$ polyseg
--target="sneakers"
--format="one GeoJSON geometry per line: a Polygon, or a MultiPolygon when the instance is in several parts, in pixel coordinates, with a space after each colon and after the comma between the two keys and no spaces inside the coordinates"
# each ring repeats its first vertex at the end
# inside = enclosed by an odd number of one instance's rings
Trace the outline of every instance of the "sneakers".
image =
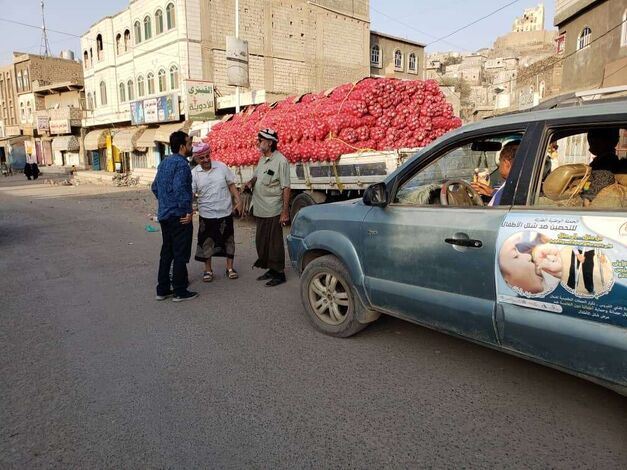
{"type": "Polygon", "coordinates": [[[168,299],[174,296],[174,293],[171,291],[163,295],[156,294],[158,295],[155,296],[155,300],[159,301],[163,301],[168,299]]]}
{"type": "Polygon", "coordinates": [[[181,302],[194,299],[200,295],[196,292],[188,291],[186,291],[179,295],[174,295],[173,299],[171,300],[174,302],[181,302]]]}

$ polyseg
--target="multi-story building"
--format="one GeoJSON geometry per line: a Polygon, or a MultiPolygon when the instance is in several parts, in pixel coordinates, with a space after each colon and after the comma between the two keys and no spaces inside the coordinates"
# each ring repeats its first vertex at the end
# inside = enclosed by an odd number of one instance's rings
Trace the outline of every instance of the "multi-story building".
{"type": "Polygon", "coordinates": [[[407,40],[379,32],[371,31],[370,36],[370,72],[372,76],[379,76],[392,77],[406,79],[422,79],[424,76],[425,65],[424,44],[407,40]]]}
{"type": "MultiPolygon", "coordinates": [[[[0,68],[0,110],[4,140],[0,141],[0,157],[10,161],[18,168],[26,159],[45,165],[53,164],[53,153],[52,148],[54,141],[44,115],[47,109],[45,96],[54,88],[56,96],[62,94],[64,89],[63,84],[82,88],[82,69],[80,64],[71,58],[65,57],[70,53],[64,52],[64,57],[53,57],[17,52],[13,54],[13,64],[0,68]]],[[[62,101],[54,103],[60,113],[65,106],[62,101]]],[[[72,121],[77,132],[80,124],[80,119],[72,121]]],[[[77,101],[73,106],[81,106],[77,101]]],[[[61,145],[61,138],[56,145],[61,145]]],[[[66,132],[71,134],[72,128],[66,132]]]]}
{"type": "MultiPolygon", "coordinates": [[[[130,0],[128,8],[93,25],[81,38],[88,112],[84,124],[91,129],[85,139],[85,147],[97,161],[104,160],[106,169],[153,168],[168,151],[167,138],[174,129],[186,129],[190,127],[185,90],[186,80],[208,81],[215,87],[218,109],[234,108],[235,87],[230,86],[227,79],[226,36],[235,36],[235,11],[233,2],[207,2],[199,0],[130,0]]],[[[324,0],[313,3],[302,0],[279,2],[267,0],[240,0],[239,36],[248,42],[248,63],[250,87],[242,90],[242,106],[262,97],[269,101],[290,95],[325,89],[370,75],[369,56],[369,1],[355,2],[351,0],[324,0]]]]}
{"type": "Polygon", "coordinates": [[[167,134],[184,126],[180,115],[184,105],[183,82],[190,79],[199,80],[203,78],[201,43],[200,0],[131,0],[125,10],[102,19],[93,25],[81,38],[87,112],[83,125],[90,129],[83,143],[95,169],[128,170],[134,161],[136,167],[155,167],[159,160],[168,150],[159,134],[167,134]],[[172,123],[144,132],[145,127],[131,127],[131,123],[172,123]],[[137,142],[142,133],[146,134],[143,142],[137,142]],[[135,112],[135,116],[131,114],[132,102],[135,112]]]}
{"type": "Polygon", "coordinates": [[[557,53],[563,57],[563,67],[561,91],[566,92],[623,85],[627,85],[627,12],[627,2],[623,0],[557,0],[554,23],[559,29],[557,44],[557,53]]]}
{"type": "Polygon", "coordinates": [[[540,3],[537,7],[525,9],[523,15],[516,18],[513,24],[512,29],[513,32],[518,32],[541,31],[544,29],[544,20],[545,18],[544,5],[540,3]]]}

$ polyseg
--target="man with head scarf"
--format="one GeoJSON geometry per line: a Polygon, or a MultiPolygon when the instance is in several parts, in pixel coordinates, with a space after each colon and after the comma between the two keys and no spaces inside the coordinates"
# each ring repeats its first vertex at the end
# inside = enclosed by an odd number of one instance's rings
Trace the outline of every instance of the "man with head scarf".
{"type": "Polygon", "coordinates": [[[240,197],[235,184],[235,176],[225,164],[211,159],[211,148],[207,143],[193,145],[193,158],[197,164],[192,170],[192,189],[198,201],[199,220],[198,241],[195,259],[205,263],[203,282],[213,282],[214,275],[211,262],[213,256],[226,258],[226,275],[228,279],[235,279],[239,277],[233,266],[235,250],[233,213],[238,213],[241,209],[240,197]]]}
{"type": "Polygon", "coordinates": [[[258,259],[253,266],[268,270],[257,280],[267,280],[266,286],[272,287],[286,282],[285,271],[285,252],[282,227],[289,223],[290,181],[289,162],[277,149],[278,145],[278,137],[277,132],[271,129],[263,129],[258,134],[258,148],[262,154],[252,179],[247,183],[247,187],[253,190],[253,214],[257,220],[256,243],[258,259]]]}

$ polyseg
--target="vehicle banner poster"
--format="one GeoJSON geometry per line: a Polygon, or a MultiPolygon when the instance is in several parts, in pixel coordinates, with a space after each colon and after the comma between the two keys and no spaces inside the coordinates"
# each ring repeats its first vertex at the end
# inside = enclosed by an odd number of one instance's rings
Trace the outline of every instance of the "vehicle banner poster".
{"type": "Polygon", "coordinates": [[[499,232],[496,257],[496,281],[498,302],[551,312],[558,314],[627,327],[627,218],[623,216],[548,216],[541,214],[510,214],[505,219],[499,232]]]}

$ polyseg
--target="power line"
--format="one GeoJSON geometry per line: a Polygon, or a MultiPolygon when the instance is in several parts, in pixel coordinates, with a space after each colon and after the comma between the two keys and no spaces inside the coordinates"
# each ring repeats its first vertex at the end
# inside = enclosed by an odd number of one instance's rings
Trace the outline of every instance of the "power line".
{"type": "MultiPolygon", "coordinates": [[[[0,17],[0,22],[3,22],[33,29],[41,30],[42,27],[18,21],[0,17]]],[[[135,45],[133,49],[138,52],[149,52],[166,57],[180,59],[179,55],[168,54],[157,50],[152,50],[144,49],[135,45]]],[[[82,36],[76,34],[58,30],[47,28],[47,31],[58,34],[63,35],[81,40],[82,36]]],[[[116,43],[105,41],[103,39],[103,43],[111,46],[116,47],[116,43]]]]}
{"type": "Polygon", "coordinates": [[[521,0],[514,0],[504,5],[482,17],[467,24],[457,29],[452,32],[433,41],[426,45],[429,46],[438,42],[443,41],[448,38],[469,27],[499,12],[514,4],[519,2],[521,0]]]}
{"type": "MultiPolygon", "coordinates": [[[[432,38],[437,38],[437,36],[421,30],[416,28],[412,25],[403,21],[393,17],[371,6],[371,9],[375,12],[389,19],[398,23],[399,24],[419,33],[432,38]]],[[[457,45],[448,41],[441,41],[447,44],[461,50],[467,50],[467,48],[457,45]]]]}

